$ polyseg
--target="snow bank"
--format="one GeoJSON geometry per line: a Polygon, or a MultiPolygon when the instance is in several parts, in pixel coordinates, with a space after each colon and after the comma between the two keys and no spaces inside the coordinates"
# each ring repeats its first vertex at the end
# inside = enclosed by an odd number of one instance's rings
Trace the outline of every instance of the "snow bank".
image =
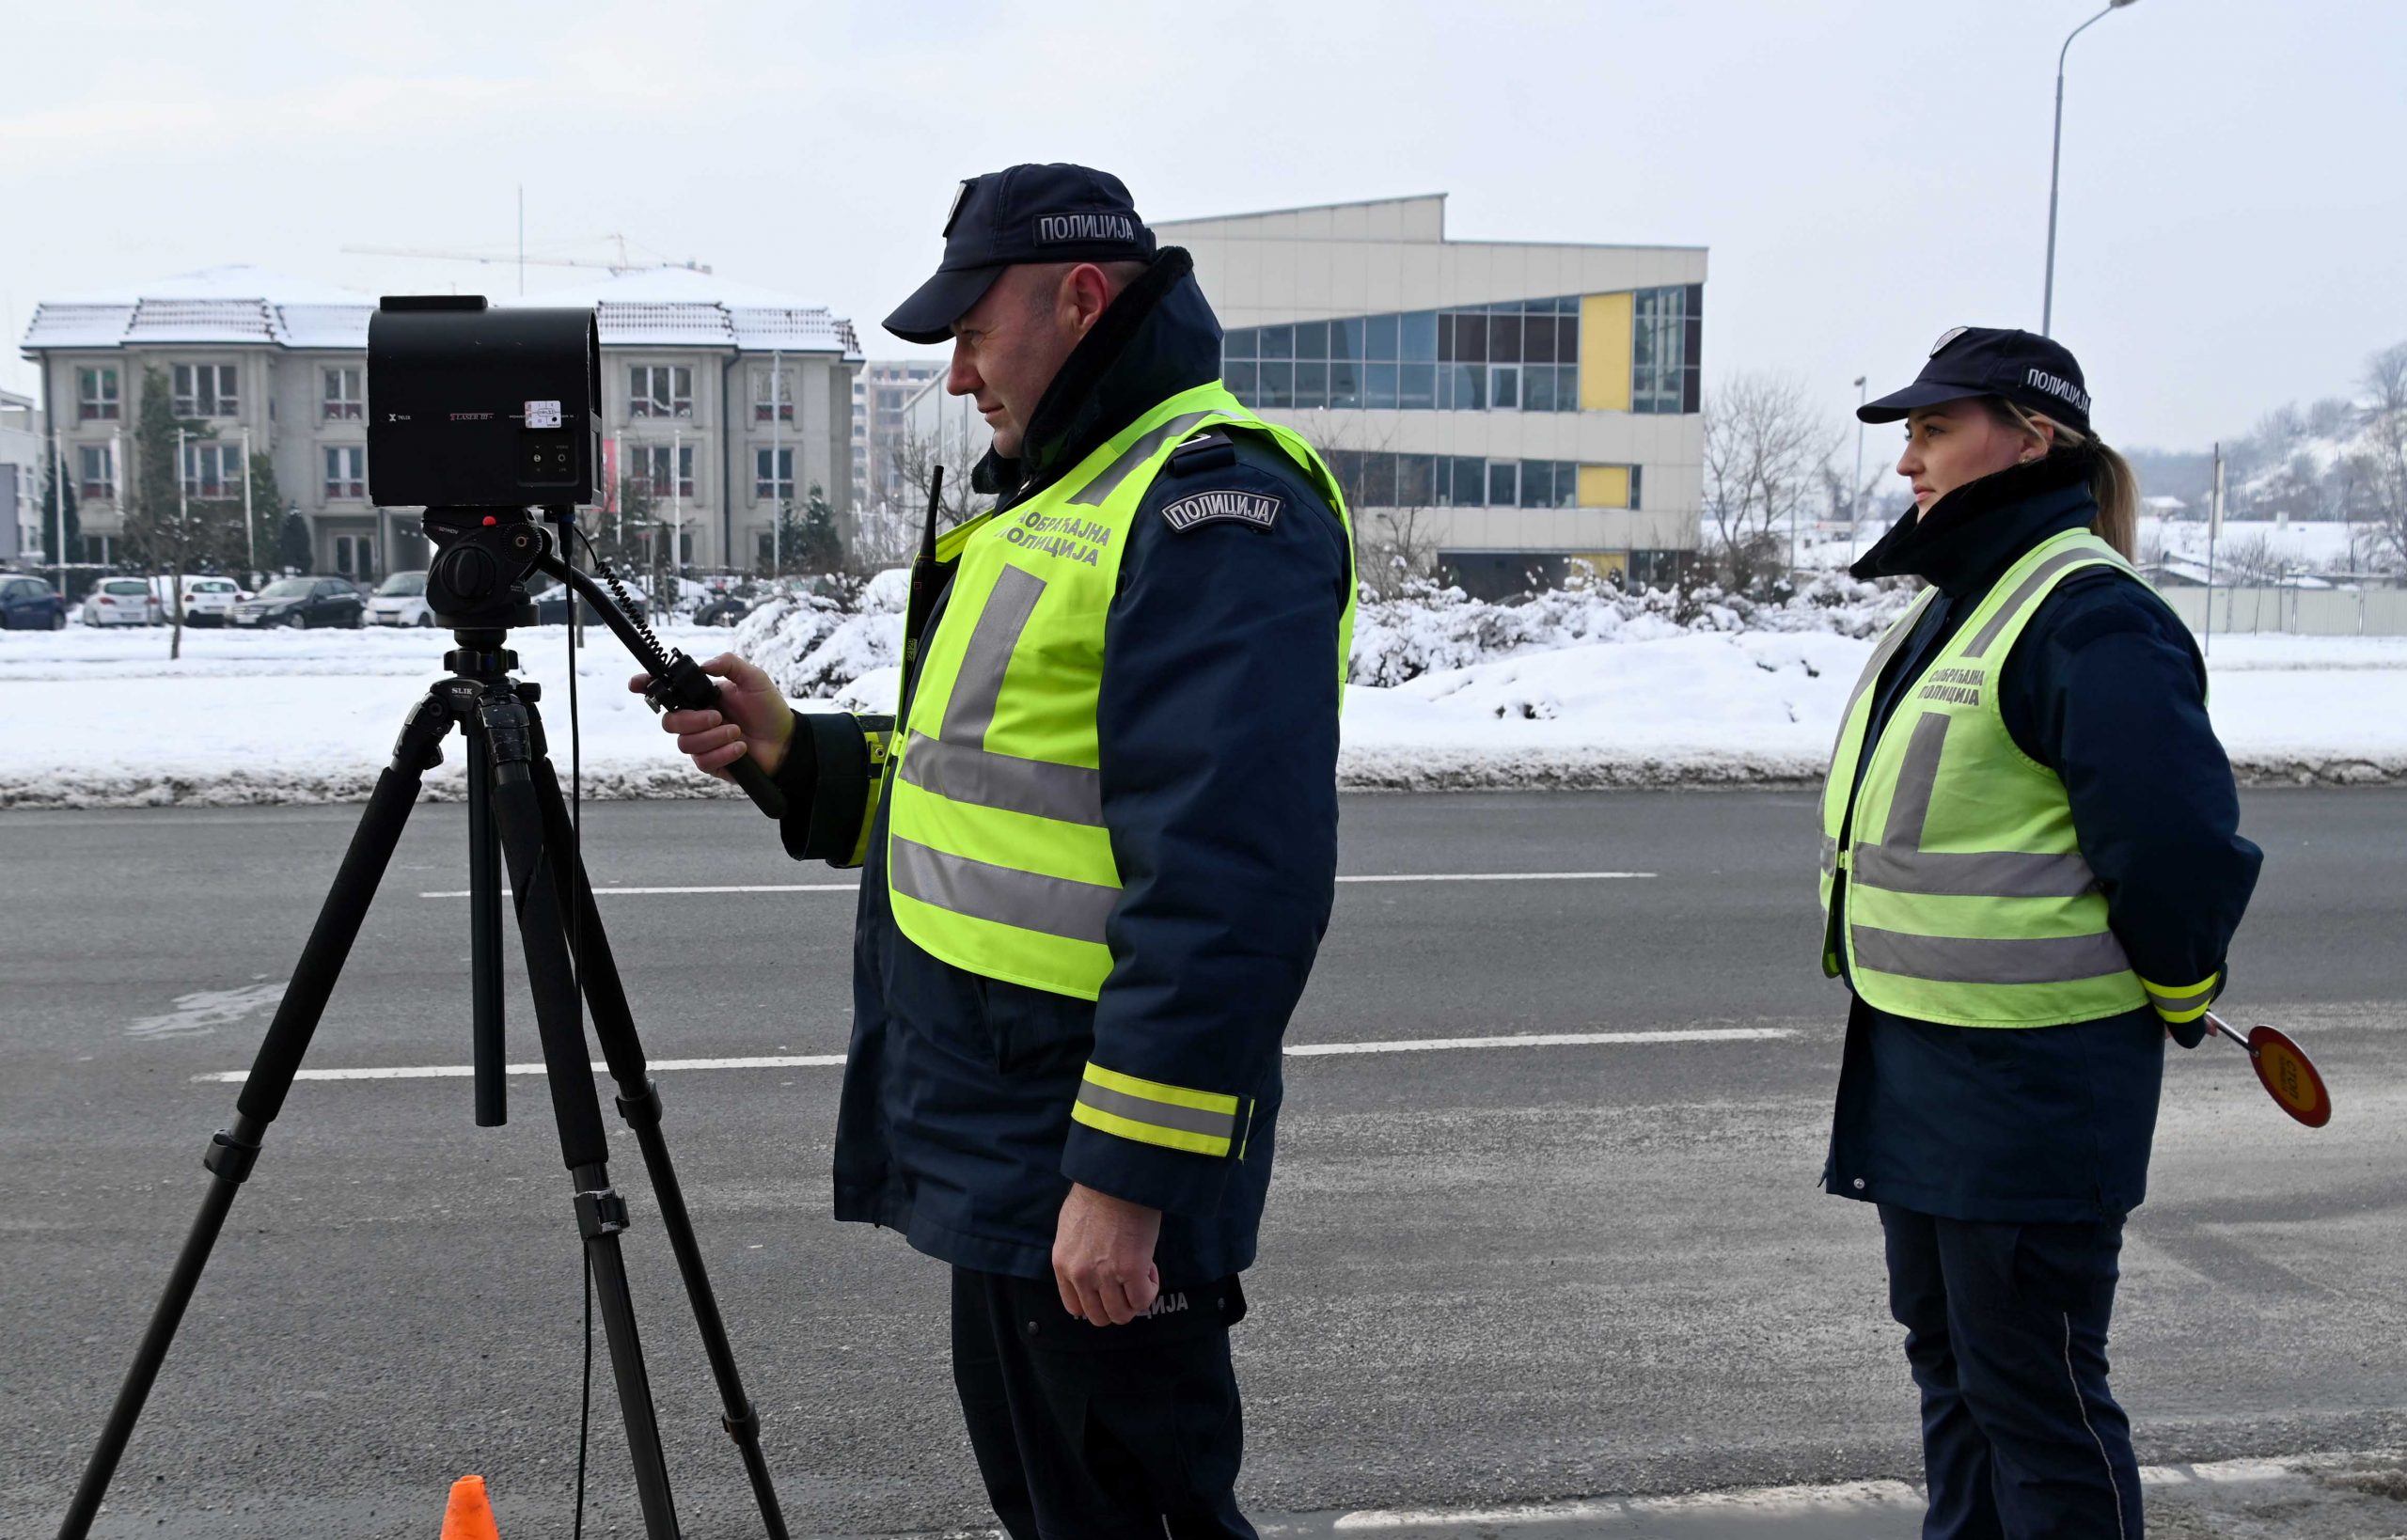
{"type": "MultiPolygon", "coordinates": [[[[1792,630],[1714,630],[1656,615],[1566,605],[1510,622],[1467,603],[1410,641],[1363,655],[1440,662],[1449,648],[1476,661],[1423,668],[1401,684],[1349,687],[1340,777],[1355,790],[1808,784],[1819,777],[1846,695],[1867,655],[1879,600],[1858,614],[1842,603],[1776,613],[1792,630]]],[[[164,631],[0,633],[0,809],[344,802],[365,797],[413,700],[437,677],[448,638],[438,632],[188,632],[184,659],[169,663],[164,631]]],[[[2212,659],[2214,720],[2243,776],[2254,782],[2407,781],[2407,639],[2217,636],[2212,659]]],[[[900,673],[893,661],[900,593],[887,592],[850,617],[806,605],[752,620],[749,641],[807,709],[891,710],[900,673]],[[808,690],[794,681],[844,681],[808,690]]],[[[732,789],[690,771],[626,682],[635,662],[606,633],[590,632],[578,658],[584,792],[592,797],[732,796],[732,789]]],[[[533,628],[514,636],[524,676],[541,683],[554,757],[565,776],[571,762],[563,628],[533,628]]],[[[705,658],[727,649],[727,631],[662,627],[666,640],[705,658]]],[[[427,783],[438,798],[463,795],[458,740],[427,783]]]]}

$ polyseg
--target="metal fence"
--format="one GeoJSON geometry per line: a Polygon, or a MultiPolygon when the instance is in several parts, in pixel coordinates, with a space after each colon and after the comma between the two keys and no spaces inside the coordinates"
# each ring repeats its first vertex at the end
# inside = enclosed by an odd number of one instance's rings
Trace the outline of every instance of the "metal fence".
{"type": "Polygon", "coordinates": [[[2214,588],[2170,587],[2159,591],[2193,630],[2206,630],[2210,594],[2214,634],[2272,634],[2311,636],[2407,636],[2407,589],[2314,589],[2287,587],[2214,588]]]}

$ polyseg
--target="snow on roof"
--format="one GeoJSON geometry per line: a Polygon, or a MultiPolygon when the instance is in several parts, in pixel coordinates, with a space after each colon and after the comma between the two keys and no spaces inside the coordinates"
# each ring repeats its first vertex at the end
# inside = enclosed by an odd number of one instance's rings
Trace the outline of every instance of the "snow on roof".
{"type": "Polygon", "coordinates": [[[238,264],[215,267],[39,306],[23,342],[25,349],[193,342],[271,344],[300,348],[362,348],[374,301],[364,293],[254,266],[238,264]]]}
{"type": "MultiPolygon", "coordinates": [[[[291,349],[364,350],[375,299],[364,293],[246,265],[228,265],[39,306],[23,341],[25,350],[183,343],[280,345],[291,349]]],[[[637,270],[575,288],[495,301],[498,305],[594,307],[605,346],[683,346],[838,353],[852,360],[862,356],[853,323],[822,306],[684,268],[637,270]]]]}
{"type": "Polygon", "coordinates": [[[667,267],[628,271],[596,282],[496,301],[502,305],[595,308],[603,345],[732,347],[748,351],[834,352],[855,361],[863,356],[851,321],[834,316],[827,306],[685,268],[667,267]]]}

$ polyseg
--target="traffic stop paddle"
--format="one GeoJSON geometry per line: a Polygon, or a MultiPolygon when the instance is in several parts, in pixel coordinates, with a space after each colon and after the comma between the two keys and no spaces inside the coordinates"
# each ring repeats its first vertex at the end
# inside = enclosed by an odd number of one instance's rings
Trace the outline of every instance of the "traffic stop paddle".
{"type": "Polygon", "coordinates": [[[2276,1104],[2296,1121],[2313,1128],[2326,1125],[2332,1115],[2332,1100],[2321,1077],[2304,1051],[2285,1034],[2270,1026],[2258,1025],[2243,1035],[2210,1011],[2204,1019],[2213,1033],[2234,1042],[2250,1055],[2258,1079],[2276,1104]]]}

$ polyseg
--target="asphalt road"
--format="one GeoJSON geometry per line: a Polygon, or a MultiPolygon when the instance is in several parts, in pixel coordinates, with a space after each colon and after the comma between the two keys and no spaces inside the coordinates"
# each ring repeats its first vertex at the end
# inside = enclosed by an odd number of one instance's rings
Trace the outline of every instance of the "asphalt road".
{"type": "MultiPolygon", "coordinates": [[[[1817,1191],[1842,999],[1817,973],[1810,799],[1774,793],[1348,798],[1343,869],[1352,875],[1624,872],[1643,878],[1347,884],[1291,1046],[1559,1033],[1771,1029],[1777,1036],[1293,1057],[1280,1170],[1238,1354],[1249,1394],[1248,1504],[1264,1515],[1502,1502],[1917,1475],[1912,1393],[1883,1303],[1875,1216],[1817,1191]]],[[[580,1353],[577,1246],[540,1081],[515,1078],[508,1128],[474,1129],[463,1078],[303,1081],[239,1202],[96,1531],[106,1535],[425,1535],[455,1474],[486,1473],[508,1536],[566,1533],[580,1353]]],[[[205,1184],[197,1159],[235,1090],[194,1077],[244,1068],[351,828],[349,809],[0,814],[0,1535],[50,1532],[205,1184]]],[[[2284,1024],[2317,1054],[2340,1109],[2320,1133],[2282,1119],[2226,1045],[2174,1055],[2150,1201],[2128,1242],[2115,1360],[2147,1462],[2407,1444],[2407,791],[2251,793],[2247,830],[2269,851],[2267,875],[2235,956],[2229,1014],[2284,1024]]],[[[825,1218],[834,1068],[664,1071],[672,1143],[796,1532],[932,1531],[984,1516],[943,1359],[944,1271],[894,1238],[825,1218]]],[[[649,1048],[660,1059],[841,1052],[847,1033],[847,895],[709,892],[608,897],[605,910],[649,1048]]],[[[420,808],[308,1061],[313,1068],[459,1066],[467,1058],[464,901],[422,895],[464,888],[459,809],[420,808]]],[[[757,1533],[631,1139],[613,1169],[637,1208],[627,1250],[688,1533],[757,1533]]],[[[787,861],[744,804],[590,806],[589,864],[606,887],[841,882],[787,861]]],[[[597,1400],[593,1533],[639,1533],[606,1373],[597,1400]]],[[[514,997],[512,1058],[536,1058],[527,1003],[514,997]]]]}

